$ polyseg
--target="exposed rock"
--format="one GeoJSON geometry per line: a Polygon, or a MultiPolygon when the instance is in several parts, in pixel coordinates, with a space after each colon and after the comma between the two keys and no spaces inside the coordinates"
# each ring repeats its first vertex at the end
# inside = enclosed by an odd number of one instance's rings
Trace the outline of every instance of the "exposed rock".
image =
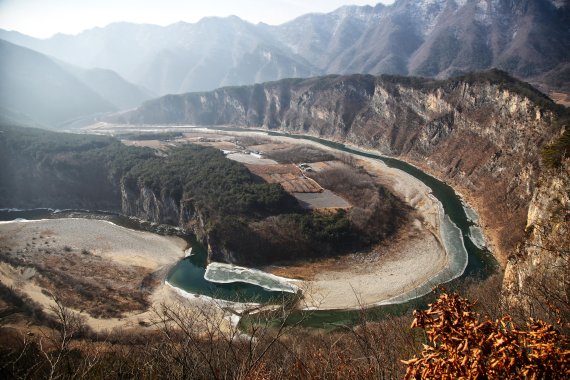
{"type": "Polygon", "coordinates": [[[203,215],[194,206],[190,200],[177,200],[170,196],[160,194],[158,195],[150,189],[146,187],[131,186],[127,185],[125,180],[120,180],[121,198],[121,212],[125,215],[132,216],[155,223],[172,225],[180,227],[194,234],[198,240],[205,245],[208,245],[207,233],[205,229],[205,221],[203,215]]]}
{"type": "Polygon", "coordinates": [[[180,202],[176,202],[172,197],[161,195],[157,196],[153,191],[146,187],[142,187],[139,189],[132,189],[127,186],[124,180],[121,181],[122,211],[125,215],[133,216],[156,223],[178,225],[181,219],[181,213],[180,202]]]}
{"type": "Polygon", "coordinates": [[[109,121],[140,124],[234,125],[307,134],[377,150],[384,154],[402,157],[459,188],[475,198],[484,220],[497,234],[490,236],[498,253],[512,251],[523,238],[528,205],[532,196],[538,171],[539,151],[541,144],[559,131],[550,125],[555,116],[553,103],[538,91],[497,71],[492,71],[484,74],[444,81],[360,75],[323,77],[304,80],[286,80],[251,86],[223,88],[210,92],[168,96],[146,103],[136,110],[115,116],[109,121]]]}
{"type": "Polygon", "coordinates": [[[529,206],[527,225],[526,230],[529,237],[510,258],[505,271],[504,284],[505,299],[510,306],[517,306],[525,317],[529,316],[550,319],[558,313],[563,317],[570,317],[570,282],[569,278],[570,272],[570,161],[566,160],[561,169],[548,171],[541,175],[529,206]]]}

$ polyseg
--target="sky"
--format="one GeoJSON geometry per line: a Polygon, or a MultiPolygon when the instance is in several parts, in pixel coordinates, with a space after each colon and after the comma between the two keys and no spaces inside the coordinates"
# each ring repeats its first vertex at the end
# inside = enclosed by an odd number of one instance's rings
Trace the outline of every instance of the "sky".
{"type": "Polygon", "coordinates": [[[0,0],[0,29],[13,30],[38,38],[47,38],[57,33],[74,34],[95,27],[102,27],[114,22],[121,21],[167,25],[180,21],[195,22],[206,16],[221,16],[236,15],[243,19],[254,23],[263,22],[274,25],[283,23],[305,13],[316,12],[329,12],[343,5],[374,5],[378,3],[391,4],[395,0],[193,0],[50,0],[0,0]]]}

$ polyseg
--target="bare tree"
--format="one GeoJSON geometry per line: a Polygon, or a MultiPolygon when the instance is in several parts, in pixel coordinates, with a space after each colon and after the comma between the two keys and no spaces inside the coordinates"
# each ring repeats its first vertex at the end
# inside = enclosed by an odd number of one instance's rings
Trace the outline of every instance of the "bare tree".
{"type": "Polygon", "coordinates": [[[81,351],[81,360],[77,362],[77,356],[73,355],[73,349],[72,345],[75,339],[85,335],[87,328],[82,317],[78,314],[65,307],[60,297],[56,294],[51,293],[51,297],[53,304],[49,309],[53,314],[56,328],[47,330],[42,328],[41,335],[37,341],[39,351],[44,358],[48,368],[47,378],[52,379],[64,378],[79,379],[85,378],[97,363],[101,354],[94,345],[91,345],[88,350],[85,346],[81,351]]]}

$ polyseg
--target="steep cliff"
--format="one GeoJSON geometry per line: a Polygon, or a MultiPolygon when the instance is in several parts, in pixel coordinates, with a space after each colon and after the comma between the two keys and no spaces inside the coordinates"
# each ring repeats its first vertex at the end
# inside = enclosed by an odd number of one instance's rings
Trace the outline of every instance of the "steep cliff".
{"type": "Polygon", "coordinates": [[[148,187],[135,185],[136,186],[129,186],[124,179],[120,181],[121,201],[121,213],[125,215],[132,216],[155,223],[177,226],[195,235],[198,241],[205,245],[208,245],[207,233],[205,229],[205,219],[201,212],[195,206],[191,201],[177,200],[172,195],[158,194],[148,187]]]}
{"type": "Polygon", "coordinates": [[[459,188],[477,204],[497,252],[509,252],[523,238],[528,204],[533,192],[538,171],[539,147],[560,130],[551,123],[556,117],[556,108],[550,99],[526,84],[513,79],[504,73],[495,70],[445,81],[384,76],[378,77],[363,75],[321,77],[304,80],[292,79],[252,86],[223,88],[210,92],[167,96],[145,103],[136,110],[113,116],[109,121],[136,124],[237,125],[313,135],[377,150],[384,154],[399,156],[417,165],[459,188]]]}
{"type": "Polygon", "coordinates": [[[504,284],[505,298],[509,306],[514,307],[520,311],[523,317],[532,317],[555,321],[557,317],[570,318],[570,160],[566,159],[559,169],[546,171],[541,175],[529,206],[526,230],[528,238],[510,258],[505,271],[504,284]]]}
{"type": "MultiPolygon", "coordinates": [[[[371,211],[379,211],[364,224],[350,221],[346,211],[323,215],[302,208],[297,200],[280,185],[267,183],[250,172],[244,165],[229,159],[218,149],[191,144],[186,144],[158,153],[152,149],[122,145],[118,140],[106,137],[56,133],[38,129],[4,126],[0,125],[0,208],[29,207],[76,208],[113,211],[156,223],[174,225],[192,233],[208,248],[210,259],[244,265],[258,265],[282,261],[304,260],[345,253],[369,246],[391,236],[407,219],[408,209],[395,197],[385,196],[384,201],[371,211]],[[377,218],[386,218],[390,223],[374,224],[377,218]],[[361,233],[368,230],[375,226],[374,234],[361,233]]],[[[374,188],[377,193],[386,195],[384,188],[374,188]]]]}

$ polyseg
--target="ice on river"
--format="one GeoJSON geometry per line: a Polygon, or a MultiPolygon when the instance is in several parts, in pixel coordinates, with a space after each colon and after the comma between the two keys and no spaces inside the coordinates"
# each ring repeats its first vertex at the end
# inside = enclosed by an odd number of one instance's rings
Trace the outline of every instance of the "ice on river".
{"type": "Polygon", "coordinates": [[[209,264],[204,275],[205,279],[211,282],[218,283],[228,283],[241,282],[256,285],[270,291],[279,291],[293,293],[297,293],[298,289],[296,286],[288,282],[288,279],[267,273],[260,270],[237,266],[230,264],[213,262],[209,264]]]}
{"type": "Polygon", "coordinates": [[[452,222],[448,215],[444,215],[440,229],[444,247],[447,253],[448,259],[446,267],[441,271],[424,283],[420,284],[412,290],[387,300],[378,303],[378,305],[400,304],[425,295],[431,292],[434,287],[451,281],[463,275],[468,263],[468,254],[464,242],[461,230],[452,222]]]}

